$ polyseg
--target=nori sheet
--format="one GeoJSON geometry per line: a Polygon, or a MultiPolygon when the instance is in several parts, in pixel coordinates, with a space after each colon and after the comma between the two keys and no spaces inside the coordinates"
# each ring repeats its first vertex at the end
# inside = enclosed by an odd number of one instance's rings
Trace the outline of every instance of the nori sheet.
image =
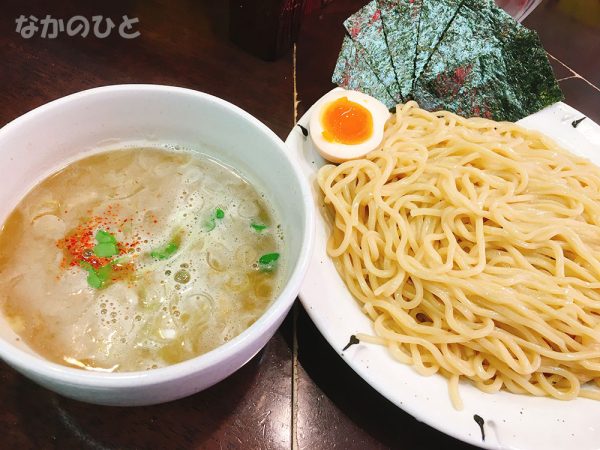
{"type": "Polygon", "coordinates": [[[416,99],[422,108],[433,111],[442,109],[449,110],[466,117],[478,116],[501,120],[516,121],[562,99],[562,94],[537,34],[519,24],[490,0],[374,0],[347,21],[351,35],[345,37],[332,80],[340,86],[361,91],[379,99],[391,109],[398,100],[416,99]],[[413,59],[413,77],[420,69],[420,75],[411,80],[410,60],[413,59]],[[389,91],[395,85],[399,90],[397,95],[390,95],[389,91]],[[370,46],[367,50],[360,42],[370,46]],[[352,41],[353,34],[358,40],[352,41]]]}
{"type": "Polygon", "coordinates": [[[441,40],[458,11],[462,3],[462,0],[422,0],[418,29],[417,44],[415,54],[413,80],[413,87],[415,80],[419,78],[431,55],[441,40]]]}
{"type": "Polygon", "coordinates": [[[516,121],[563,98],[544,51],[536,34],[520,25],[490,0],[465,0],[463,4],[435,50],[414,87],[413,96],[420,106],[429,110],[445,109],[467,117],[478,116],[501,120],[516,121]]]}
{"type": "Polygon", "coordinates": [[[383,24],[384,34],[402,99],[404,101],[408,100],[413,84],[414,71],[420,15],[422,0],[378,0],[378,4],[381,11],[381,17],[383,24]]]}
{"type": "Polygon", "coordinates": [[[395,107],[397,102],[388,93],[383,85],[373,72],[367,62],[363,59],[359,57],[355,44],[349,36],[345,36],[343,40],[342,46],[332,78],[333,82],[341,87],[351,90],[357,90],[376,98],[386,105],[389,108],[395,107]]]}
{"type": "Polygon", "coordinates": [[[385,87],[391,97],[398,102],[402,100],[398,83],[393,69],[392,62],[385,39],[381,17],[381,13],[376,0],[373,0],[343,22],[345,27],[355,44],[359,57],[368,62],[373,72],[385,87]]]}
{"type": "Polygon", "coordinates": [[[556,102],[563,100],[564,96],[557,82],[545,51],[536,32],[523,28],[518,31],[513,39],[506,42],[504,46],[504,59],[506,66],[506,83],[514,88],[516,94],[521,102],[521,110],[516,118],[507,120],[517,120],[534,113],[556,102]]]}

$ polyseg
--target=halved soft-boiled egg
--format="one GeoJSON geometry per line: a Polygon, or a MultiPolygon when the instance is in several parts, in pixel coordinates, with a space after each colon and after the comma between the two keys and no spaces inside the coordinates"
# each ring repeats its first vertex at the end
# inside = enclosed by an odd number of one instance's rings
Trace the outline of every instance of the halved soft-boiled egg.
{"type": "Polygon", "coordinates": [[[329,161],[337,163],[362,157],[378,147],[383,138],[385,124],[390,115],[386,106],[378,100],[361,92],[341,89],[335,89],[323,97],[317,104],[310,120],[309,128],[311,137],[316,148],[323,157],[329,161]]]}

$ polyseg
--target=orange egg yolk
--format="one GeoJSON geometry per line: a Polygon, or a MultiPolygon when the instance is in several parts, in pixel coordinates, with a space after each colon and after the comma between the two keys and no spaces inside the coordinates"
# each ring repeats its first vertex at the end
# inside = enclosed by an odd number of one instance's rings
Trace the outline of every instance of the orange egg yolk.
{"type": "Polygon", "coordinates": [[[336,142],[349,145],[358,144],[365,141],[372,135],[373,129],[373,120],[371,112],[360,104],[351,101],[346,97],[342,97],[327,105],[322,115],[323,135],[324,139],[330,142],[336,142]]]}

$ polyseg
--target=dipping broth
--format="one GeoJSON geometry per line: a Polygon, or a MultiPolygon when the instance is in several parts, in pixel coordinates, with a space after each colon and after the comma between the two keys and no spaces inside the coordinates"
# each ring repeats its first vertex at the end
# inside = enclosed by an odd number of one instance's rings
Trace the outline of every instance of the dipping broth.
{"type": "Polygon", "coordinates": [[[189,359],[209,351],[238,335],[260,317],[281,288],[283,238],[276,216],[264,196],[235,171],[203,155],[152,148],[136,148],[99,153],[74,162],[46,179],[29,192],[7,219],[0,231],[0,308],[16,333],[37,353],[54,362],[90,370],[113,371],[135,371],[162,367],[189,359]]]}

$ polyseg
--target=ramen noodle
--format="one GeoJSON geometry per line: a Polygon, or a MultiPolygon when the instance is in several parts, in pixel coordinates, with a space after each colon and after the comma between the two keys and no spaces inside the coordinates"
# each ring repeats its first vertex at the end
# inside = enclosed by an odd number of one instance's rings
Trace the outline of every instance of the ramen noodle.
{"type": "Polygon", "coordinates": [[[383,144],[364,158],[322,167],[317,176],[328,209],[332,214],[332,229],[327,249],[346,285],[373,323],[374,336],[358,335],[361,340],[386,346],[397,361],[412,365],[420,375],[441,374],[449,379],[451,399],[458,409],[462,404],[457,392],[459,380],[468,380],[484,392],[506,391],[567,400],[580,396],[600,399],[600,363],[600,168],[563,150],[545,136],[510,123],[477,118],[465,119],[449,112],[427,112],[412,101],[400,106],[386,125],[383,144]]]}

